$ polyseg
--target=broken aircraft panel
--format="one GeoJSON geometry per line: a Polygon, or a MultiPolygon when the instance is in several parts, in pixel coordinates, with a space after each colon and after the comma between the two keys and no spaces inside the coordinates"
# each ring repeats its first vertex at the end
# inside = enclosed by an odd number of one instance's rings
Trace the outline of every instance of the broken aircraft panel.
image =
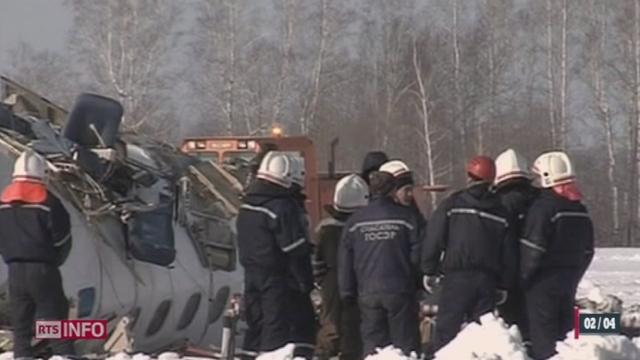
{"type": "MultiPolygon", "coordinates": [[[[114,122],[121,115],[116,104],[108,99],[85,94],[79,98],[70,114],[29,90],[4,79],[2,99],[9,99],[8,103],[0,103],[0,187],[9,184],[14,159],[26,148],[32,148],[48,159],[51,190],[60,197],[72,218],[72,241],[61,267],[65,290],[73,306],[71,312],[76,317],[110,319],[110,329],[125,315],[131,316],[136,350],[148,351],[179,338],[187,338],[193,343],[210,343],[220,338],[222,310],[232,294],[241,292],[241,269],[237,261],[234,223],[239,205],[240,186],[223,169],[182,153],[171,146],[140,135],[118,131],[114,136],[114,122]],[[67,126],[86,126],[80,130],[70,130],[67,126]],[[201,297],[209,301],[192,301],[201,297]],[[46,115],[54,114],[51,122],[46,115]],[[92,114],[97,108],[101,114],[92,114]],[[99,106],[91,107],[94,100],[99,106]]],[[[1,265],[0,276],[0,321],[6,314],[6,266],[1,265]]]]}

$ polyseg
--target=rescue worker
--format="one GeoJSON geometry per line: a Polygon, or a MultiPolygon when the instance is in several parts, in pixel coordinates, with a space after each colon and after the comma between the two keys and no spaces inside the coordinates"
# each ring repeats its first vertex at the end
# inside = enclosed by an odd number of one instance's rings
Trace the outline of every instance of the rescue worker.
{"type": "Polygon", "coordinates": [[[575,296],[578,284],[593,257],[594,235],[593,225],[587,210],[581,201],[582,196],[577,186],[573,167],[568,156],[562,152],[548,152],[539,156],[535,161],[532,170],[536,177],[536,181],[543,189],[531,206],[526,216],[523,235],[520,240],[521,262],[521,274],[524,285],[529,323],[529,330],[532,344],[531,355],[534,359],[546,359],[554,354],[556,341],[563,340],[565,336],[573,327],[573,312],[575,296]]]}
{"type": "Polygon", "coordinates": [[[440,273],[444,274],[438,306],[438,316],[433,347],[435,352],[448,343],[456,336],[464,322],[476,320],[482,315],[495,309],[498,296],[503,300],[507,289],[517,274],[513,244],[516,240],[506,211],[495,194],[489,189],[495,177],[495,165],[491,158],[484,156],[476,156],[470,160],[466,167],[468,178],[468,186],[463,190],[452,194],[439,205],[430,220],[422,255],[423,286],[427,292],[431,293],[440,273]]]}
{"type": "MultiPolygon", "coordinates": [[[[295,277],[291,277],[290,282],[291,293],[289,311],[291,324],[290,333],[290,339],[296,346],[294,350],[294,357],[302,357],[307,359],[311,359],[314,353],[315,347],[315,338],[317,330],[315,312],[310,295],[311,287],[304,291],[300,291],[295,277]]],[[[304,230],[305,238],[310,240],[309,231],[310,222],[308,214],[305,207],[306,197],[304,193],[306,172],[305,174],[305,162],[303,157],[293,153],[287,153],[292,162],[292,183],[291,190],[299,208],[297,212],[298,213],[304,230]]],[[[301,256],[295,257],[290,260],[293,267],[292,274],[298,269],[304,269],[305,273],[312,273],[311,264],[311,251],[310,249],[307,256],[301,256]]]]}
{"type": "Polygon", "coordinates": [[[248,328],[244,340],[244,350],[257,353],[275,350],[297,340],[292,338],[292,318],[299,314],[293,314],[290,300],[300,294],[309,294],[313,286],[313,280],[310,261],[311,249],[307,236],[307,230],[301,220],[299,203],[291,191],[292,183],[293,163],[290,157],[281,152],[272,151],[266,154],[257,173],[257,179],[248,190],[236,220],[239,260],[245,271],[244,287],[245,313],[248,328]]]}
{"type": "MultiPolygon", "coordinates": [[[[495,190],[499,197],[501,202],[514,222],[518,239],[522,234],[525,216],[532,202],[539,195],[539,190],[531,184],[531,177],[526,159],[512,149],[508,149],[495,158],[496,167],[495,190]]],[[[498,307],[501,317],[510,325],[517,325],[522,335],[523,339],[528,340],[528,327],[526,319],[526,311],[524,294],[520,283],[516,282],[508,291],[508,295],[505,303],[498,307]]],[[[518,243],[513,244],[518,249],[518,243]]]]}
{"type": "Polygon", "coordinates": [[[382,151],[369,151],[365,156],[362,166],[361,176],[369,186],[370,184],[370,174],[374,172],[379,170],[380,166],[389,161],[388,157],[386,153],[382,151]]]}
{"type": "MultiPolygon", "coordinates": [[[[59,200],[46,188],[46,160],[31,150],[27,150],[18,157],[14,165],[12,181],[4,190],[0,199],[0,249],[3,259],[8,264],[9,278],[9,292],[14,341],[14,358],[31,358],[35,356],[31,343],[34,332],[36,316],[43,320],[63,320],[68,318],[69,303],[64,293],[62,279],[58,267],[61,261],[62,248],[70,242],[71,232],[69,215],[59,200]]],[[[68,341],[52,341],[51,346],[54,354],[72,356],[76,355],[72,344],[68,341]]]]}
{"type": "Polygon", "coordinates": [[[322,302],[320,317],[321,328],[318,335],[318,348],[317,355],[322,359],[328,359],[337,355],[342,360],[358,360],[362,358],[362,346],[359,329],[360,317],[357,303],[352,298],[349,302],[341,301],[338,290],[338,251],[345,222],[355,211],[367,205],[369,200],[369,190],[367,184],[360,176],[353,174],[344,177],[336,184],[332,204],[325,207],[330,216],[324,219],[318,226],[316,231],[317,241],[313,262],[314,268],[314,277],[320,289],[322,302]]]}
{"type": "Polygon", "coordinates": [[[244,190],[248,189],[256,178],[257,173],[261,163],[264,157],[269,151],[273,151],[277,150],[277,145],[269,142],[260,144],[260,149],[257,155],[252,158],[249,162],[248,167],[248,174],[244,183],[244,190]]]}
{"type": "Polygon", "coordinates": [[[407,354],[419,349],[418,323],[417,286],[416,276],[419,264],[420,248],[417,219],[411,208],[413,183],[413,176],[407,165],[400,161],[394,160],[380,166],[380,172],[389,174],[389,183],[384,186],[383,196],[371,200],[368,206],[353,214],[346,223],[340,248],[338,269],[340,296],[347,302],[357,298],[361,315],[361,329],[364,356],[372,354],[377,347],[382,347],[392,344],[407,354]]]}
{"type": "MultiPolygon", "coordinates": [[[[371,200],[380,196],[384,196],[389,190],[387,185],[392,184],[393,175],[389,173],[380,171],[376,168],[369,168],[363,165],[363,169],[368,169],[364,172],[369,179],[368,184],[369,184],[371,200]]],[[[426,230],[427,221],[417,204],[415,197],[412,196],[411,204],[411,208],[418,220],[418,230],[420,238],[423,238],[426,230]]],[[[368,164],[372,166],[387,156],[380,152],[374,152],[369,153],[365,160],[365,165],[368,164]]]]}

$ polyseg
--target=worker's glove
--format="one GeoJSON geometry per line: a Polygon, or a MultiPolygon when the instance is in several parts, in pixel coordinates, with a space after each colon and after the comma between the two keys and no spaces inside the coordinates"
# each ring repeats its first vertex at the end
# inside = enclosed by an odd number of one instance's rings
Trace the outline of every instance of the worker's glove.
{"type": "Polygon", "coordinates": [[[505,290],[500,289],[496,290],[496,305],[501,305],[505,303],[508,297],[508,292],[505,290]]]}
{"type": "Polygon", "coordinates": [[[433,293],[433,289],[438,285],[440,281],[440,277],[433,275],[424,275],[422,284],[424,289],[428,294],[432,294],[433,293]]]}

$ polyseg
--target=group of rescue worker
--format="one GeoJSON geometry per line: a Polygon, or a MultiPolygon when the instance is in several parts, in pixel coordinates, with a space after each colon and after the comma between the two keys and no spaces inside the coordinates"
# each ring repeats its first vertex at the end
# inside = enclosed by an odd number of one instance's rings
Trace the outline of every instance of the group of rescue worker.
{"type": "MultiPolygon", "coordinates": [[[[573,326],[573,311],[576,289],[593,257],[594,228],[578,187],[572,163],[564,152],[541,153],[530,170],[525,159],[510,148],[494,159],[484,156],[473,157],[466,166],[467,186],[444,199],[431,214],[428,225],[412,194],[416,187],[412,170],[402,161],[389,159],[386,154],[377,150],[366,155],[361,173],[348,175],[336,183],[332,204],[325,207],[330,216],[320,221],[312,241],[305,206],[305,165],[302,156],[274,149],[260,154],[253,177],[246,190],[236,222],[239,259],[244,269],[244,316],[248,327],[243,342],[244,355],[254,356],[294,344],[294,355],[305,358],[361,359],[390,344],[407,353],[421,351],[418,307],[421,290],[431,294],[436,286],[440,287],[435,334],[426,355],[430,356],[453,340],[465,323],[478,320],[481,315],[496,311],[509,324],[516,324],[529,345],[532,358],[545,359],[555,354],[555,342],[563,339],[573,326]],[[322,301],[319,332],[310,292],[319,288],[322,301]]],[[[28,149],[15,162],[12,181],[0,195],[0,251],[9,271],[9,291],[14,339],[14,358],[34,357],[32,344],[34,317],[52,320],[67,318],[68,307],[58,266],[70,238],[69,214],[46,186],[47,160],[28,149]]],[[[60,341],[52,343],[56,354],[74,356],[73,344],[60,341]]]]}
{"type": "Polygon", "coordinates": [[[407,354],[424,352],[429,357],[453,340],[466,323],[478,320],[481,315],[495,311],[509,324],[517,325],[534,359],[545,359],[555,354],[555,342],[563,339],[573,326],[573,312],[576,289],[593,256],[593,225],[580,193],[571,161],[564,152],[542,153],[535,161],[530,171],[526,160],[511,148],[494,159],[477,155],[466,164],[467,186],[444,199],[431,214],[428,225],[413,196],[415,186],[413,172],[403,161],[390,159],[384,152],[376,151],[366,154],[361,173],[348,175],[335,184],[333,203],[325,207],[329,216],[321,221],[312,240],[304,204],[304,159],[297,154],[273,150],[261,155],[237,219],[239,259],[245,270],[245,319],[248,327],[243,344],[244,354],[253,356],[294,344],[294,356],[325,359],[336,356],[342,359],[361,359],[388,345],[393,345],[407,354]],[[419,332],[419,301],[422,291],[431,294],[436,286],[440,288],[436,325],[432,343],[423,350],[419,332]],[[314,288],[321,291],[321,307],[318,330],[310,295],[314,288]]]}

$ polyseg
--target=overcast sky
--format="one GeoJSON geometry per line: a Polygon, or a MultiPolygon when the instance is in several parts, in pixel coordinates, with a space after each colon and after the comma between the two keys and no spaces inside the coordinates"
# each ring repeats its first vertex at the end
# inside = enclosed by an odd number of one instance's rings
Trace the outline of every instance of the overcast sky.
{"type": "Polygon", "coordinates": [[[64,48],[65,39],[72,20],[71,12],[63,4],[64,0],[0,0],[0,74],[6,70],[8,58],[7,52],[23,40],[36,49],[50,49],[59,50],[64,48]]]}

